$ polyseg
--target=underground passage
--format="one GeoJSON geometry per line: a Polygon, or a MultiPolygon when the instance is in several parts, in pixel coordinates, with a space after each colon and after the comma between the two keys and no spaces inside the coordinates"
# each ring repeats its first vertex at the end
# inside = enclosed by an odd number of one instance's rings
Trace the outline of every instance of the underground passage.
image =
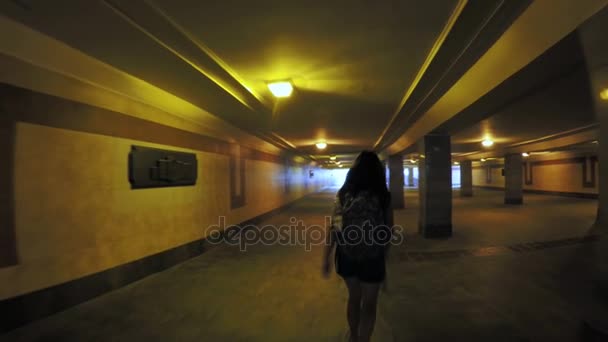
{"type": "Polygon", "coordinates": [[[0,341],[564,341],[608,341],[608,150],[604,146],[608,131],[608,0],[428,0],[328,1],[8,0],[0,4],[0,341]]]}

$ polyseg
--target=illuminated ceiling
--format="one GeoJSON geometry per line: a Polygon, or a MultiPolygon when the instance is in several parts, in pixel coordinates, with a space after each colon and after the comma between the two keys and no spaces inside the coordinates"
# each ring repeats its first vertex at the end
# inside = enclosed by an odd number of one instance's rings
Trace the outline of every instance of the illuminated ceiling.
{"type": "Polygon", "coordinates": [[[302,148],[303,152],[316,152],[310,148],[318,138],[326,138],[330,149],[337,144],[337,150],[371,148],[418,71],[458,2],[454,0],[429,1],[421,0],[377,2],[371,1],[229,1],[110,0],[88,3],[76,0],[44,1],[25,0],[0,5],[3,13],[136,77],[153,84],[246,130],[268,136],[271,132],[290,145],[302,148]],[[291,98],[276,103],[266,88],[266,81],[290,78],[296,87],[291,98]]]}
{"type": "Polygon", "coordinates": [[[345,147],[350,150],[372,146],[420,68],[455,7],[458,0],[426,1],[420,0],[398,1],[257,1],[247,2],[230,0],[215,2],[157,0],[157,4],[167,16],[172,18],[219,56],[241,79],[247,87],[264,98],[272,110],[272,130],[307,153],[316,153],[312,146],[317,139],[325,139],[337,153],[345,147]],[[297,90],[291,98],[275,102],[266,88],[266,81],[290,79],[297,90]]]}
{"type": "MultiPolygon", "coordinates": [[[[466,145],[488,130],[497,137],[497,143],[535,137],[590,122],[587,116],[572,117],[566,110],[533,115],[543,103],[558,109],[581,104],[575,101],[564,106],[553,104],[542,97],[523,107],[504,106],[510,99],[495,97],[491,112],[466,114],[466,101],[477,103],[498,79],[486,78],[470,87],[465,86],[476,80],[470,70],[483,74],[483,66],[501,60],[514,60],[523,67],[536,52],[540,53],[601,7],[601,1],[583,6],[569,7],[567,0],[534,3],[529,0],[497,0],[475,1],[455,0],[357,1],[292,1],[106,0],[91,2],[76,0],[41,1],[35,0],[14,0],[0,3],[0,12],[8,18],[18,21],[114,68],[116,73],[121,73],[162,90],[200,110],[191,110],[188,118],[203,126],[210,126],[209,114],[276,146],[308,155],[341,154],[350,159],[356,151],[374,148],[379,151],[401,152],[416,141],[416,137],[442,127],[454,134],[455,151],[471,151],[466,145]],[[276,100],[267,90],[267,81],[290,80],[296,88],[290,98],[276,100]],[[558,32],[540,31],[551,19],[572,16],[558,32]],[[549,119],[559,116],[554,129],[533,130],[531,123],[549,119]],[[527,37],[529,27],[540,33],[523,42],[503,41],[510,37],[527,37]],[[330,145],[322,153],[313,148],[320,138],[330,145]],[[547,18],[537,22],[533,20],[540,12],[547,18]]],[[[107,75],[98,72],[82,77],[81,63],[73,63],[75,69],[62,71],[90,84],[108,88],[107,75]]],[[[123,86],[120,92],[129,98],[143,98],[142,88],[123,86]]],[[[513,75],[519,69],[500,70],[501,77],[513,75]]]]}

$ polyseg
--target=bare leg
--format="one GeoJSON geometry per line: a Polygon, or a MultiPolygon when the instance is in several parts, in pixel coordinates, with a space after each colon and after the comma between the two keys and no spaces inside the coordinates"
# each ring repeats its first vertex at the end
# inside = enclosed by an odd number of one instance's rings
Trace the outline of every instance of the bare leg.
{"type": "Polygon", "coordinates": [[[369,342],[371,338],[375,323],[376,317],[377,302],[380,284],[370,283],[361,283],[362,299],[361,314],[359,324],[359,338],[358,342],[369,342]]]}
{"type": "Polygon", "coordinates": [[[358,279],[354,278],[345,278],[345,282],[347,286],[349,293],[347,308],[347,318],[350,330],[350,338],[352,342],[359,342],[359,325],[362,295],[361,290],[361,284],[358,279]]]}

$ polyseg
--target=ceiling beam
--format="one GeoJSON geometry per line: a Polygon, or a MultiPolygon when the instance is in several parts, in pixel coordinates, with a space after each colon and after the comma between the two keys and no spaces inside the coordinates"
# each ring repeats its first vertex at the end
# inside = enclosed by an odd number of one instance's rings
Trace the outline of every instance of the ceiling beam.
{"type": "Polygon", "coordinates": [[[243,105],[252,110],[270,115],[268,105],[262,97],[249,90],[242,82],[240,77],[233,71],[217,55],[180,25],[161,9],[151,2],[143,0],[103,0],[102,2],[117,15],[155,42],[187,64],[200,74],[209,79],[243,105]]]}
{"type": "Polygon", "coordinates": [[[479,151],[465,154],[452,158],[456,161],[467,160],[477,160],[483,158],[503,157],[507,154],[530,152],[550,151],[574,145],[585,143],[599,139],[599,124],[593,124],[588,126],[562,133],[536,139],[530,141],[520,142],[503,148],[486,151],[479,151]]]}
{"type": "Polygon", "coordinates": [[[374,148],[377,148],[381,143],[389,130],[400,113],[413,92],[416,88],[442,46],[446,38],[456,22],[469,0],[459,0],[447,21],[445,26],[438,36],[412,83],[409,86],[386,126],[374,144],[374,148]]]}
{"type": "Polygon", "coordinates": [[[277,153],[281,150],[276,146],[236,127],[199,107],[147,82],[100,61],[59,41],[4,16],[0,15],[0,40],[4,43],[0,44],[0,81],[12,85],[118,112],[169,126],[231,142],[235,142],[270,153],[277,153]]]}
{"type": "Polygon", "coordinates": [[[527,65],[560,40],[573,31],[586,20],[608,4],[608,0],[589,0],[573,2],[569,0],[535,0],[525,11],[482,57],[421,117],[413,124],[393,143],[386,150],[391,154],[400,153],[417,142],[421,138],[462,111],[511,76],[527,65]]]}

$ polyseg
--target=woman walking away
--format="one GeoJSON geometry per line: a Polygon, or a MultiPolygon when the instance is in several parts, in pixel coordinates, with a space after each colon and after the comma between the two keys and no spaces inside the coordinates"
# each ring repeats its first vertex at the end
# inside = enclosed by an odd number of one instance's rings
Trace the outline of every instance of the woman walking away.
{"type": "Polygon", "coordinates": [[[387,189],[384,168],[375,152],[362,151],[348,173],[344,184],[336,195],[332,222],[323,258],[323,276],[329,277],[331,255],[335,247],[335,261],[336,271],[344,280],[348,289],[347,319],[349,325],[351,342],[369,342],[372,334],[376,317],[377,300],[380,286],[385,279],[385,261],[389,243],[392,237],[393,216],[390,207],[390,194],[387,189]]]}

